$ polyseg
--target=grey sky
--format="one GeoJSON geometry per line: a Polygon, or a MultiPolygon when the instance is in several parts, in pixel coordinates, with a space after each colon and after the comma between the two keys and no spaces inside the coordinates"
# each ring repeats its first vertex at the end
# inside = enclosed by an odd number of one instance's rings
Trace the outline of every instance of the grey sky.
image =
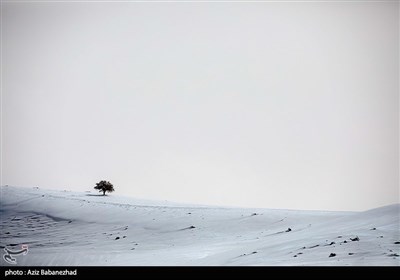
{"type": "Polygon", "coordinates": [[[399,2],[297,3],[2,3],[2,184],[89,191],[101,179],[110,180],[116,187],[117,193],[146,198],[210,204],[278,208],[346,210],[362,210],[399,202],[399,2]]]}

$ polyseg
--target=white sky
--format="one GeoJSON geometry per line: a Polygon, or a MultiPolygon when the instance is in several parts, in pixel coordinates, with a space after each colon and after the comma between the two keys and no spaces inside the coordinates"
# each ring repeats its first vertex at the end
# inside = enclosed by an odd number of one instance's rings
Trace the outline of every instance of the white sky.
{"type": "Polygon", "coordinates": [[[304,3],[2,3],[2,184],[85,191],[92,190],[96,182],[105,179],[114,183],[117,193],[144,198],[206,204],[276,208],[344,210],[362,210],[399,202],[399,2],[304,3]]]}

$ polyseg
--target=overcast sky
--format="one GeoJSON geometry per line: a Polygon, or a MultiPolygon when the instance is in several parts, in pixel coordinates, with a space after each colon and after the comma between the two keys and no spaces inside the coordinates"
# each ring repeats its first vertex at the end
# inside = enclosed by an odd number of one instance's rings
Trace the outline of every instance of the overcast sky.
{"type": "Polygon", "coordinates": [[[309,3],[2,3],[2,184],[83,191],[92,190],[96,182],[104,178],[115,184],[116,194],[145,198],[207,204],[275,208],[342,210],[363,210],[399,202],[399,2],[309,3]]]}

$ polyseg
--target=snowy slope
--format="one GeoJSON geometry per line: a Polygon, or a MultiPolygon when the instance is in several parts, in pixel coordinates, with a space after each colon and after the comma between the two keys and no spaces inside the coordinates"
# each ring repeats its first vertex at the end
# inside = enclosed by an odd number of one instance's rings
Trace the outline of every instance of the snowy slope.
{"type": "MultiPolygon", "coordinates": [[[[332,265],[400,265],[400,237],[399,228],[400,204],[392,205],[363,212],[336,212],[225,208],[175,204],[166,202],[148,201],[110,195],[105,197],[89,192],[83,193],[42,190],[35,188],[24,188],[4,186],[1,190],[1,248],[21,249],[21,244],[28,244],[29,254],[16,257],[19,265],[130,265],[332,265]],[[330,257],[331,253],[337,254],[330,257]]],[[[2,258],[1,265],[9,265],[2,258]]]]}

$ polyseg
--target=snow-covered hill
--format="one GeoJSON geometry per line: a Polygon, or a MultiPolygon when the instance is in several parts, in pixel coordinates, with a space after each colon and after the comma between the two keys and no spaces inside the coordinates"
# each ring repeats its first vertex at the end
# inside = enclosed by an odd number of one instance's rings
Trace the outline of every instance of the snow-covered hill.
{"type": "MultiPolygon", "coordinates": [[[[307,265],[400,265],[400,205],[396,204],[363,212],[337,212],[226,208],[176,204],[166,202],[146,201],[112,195],[104,197],[91,192],[80,193],[65,191],[52,191],[35,188],[24,188],[5,186],[1,188],[1,248],[20,249],[22,244],[27,244],[29,248],[28,254],[16,256],[17,265],[102,265],[132,266],[140,265],[307,265]]],[[[9,265],[2,257],[0,265],[9,265]]]]}

